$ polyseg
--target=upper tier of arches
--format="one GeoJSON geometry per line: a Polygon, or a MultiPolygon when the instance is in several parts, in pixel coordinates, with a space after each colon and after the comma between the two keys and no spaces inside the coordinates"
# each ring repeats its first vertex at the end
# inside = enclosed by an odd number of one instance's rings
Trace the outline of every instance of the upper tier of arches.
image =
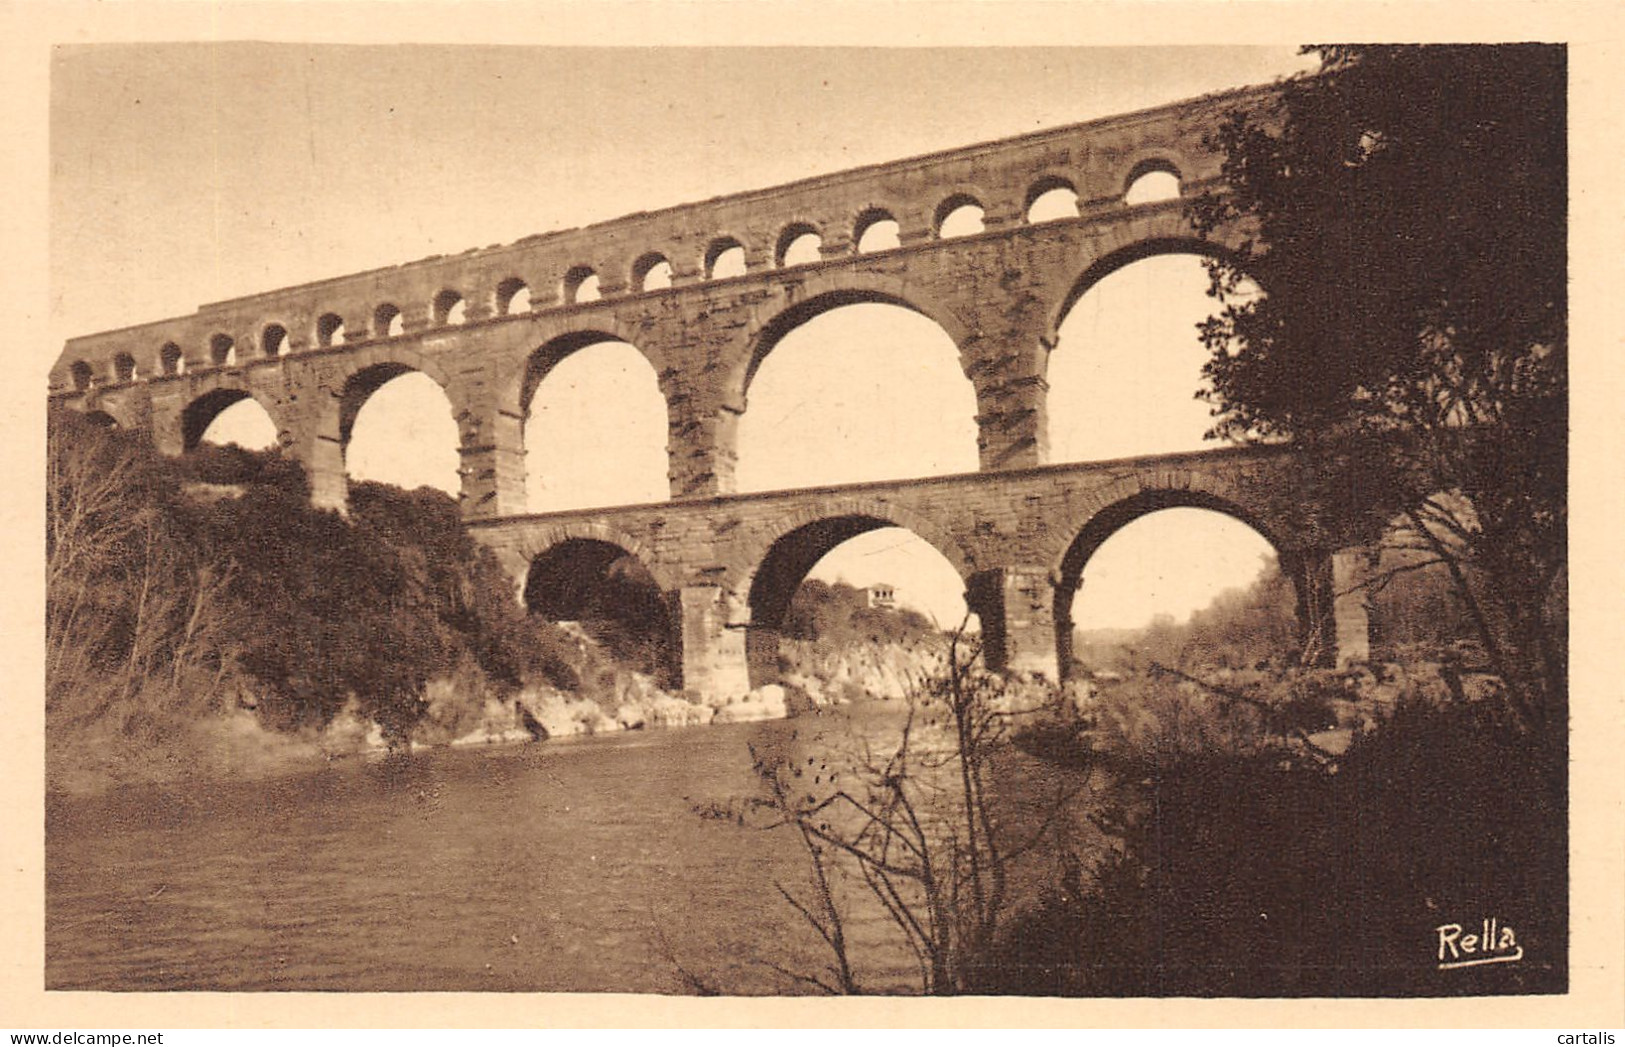
{"type": "Polygon", "coordinates": [[[908,250],[940,240],[992,235],[1029,225],[1170,205],[1166,189],[1139,204],[1146,175],[1175,181],[1174,199],[1219,177],[1218,159],[1203,143],[1203,130],[1226,108],[1245,103],[1257,93],[1239,92],[1228,97],[1202,100],[843,173],[523,240],[508,246],[474,251],[206,306],[195,316],[71,340],[51,376],[53,392],[70,392],[170,377],[201,368],[243,366],[264,359],[588,305],[842,259],[873,251],[908,250]],[[884,226],[886,234],[875,248],[873,231],[884,226]]]}

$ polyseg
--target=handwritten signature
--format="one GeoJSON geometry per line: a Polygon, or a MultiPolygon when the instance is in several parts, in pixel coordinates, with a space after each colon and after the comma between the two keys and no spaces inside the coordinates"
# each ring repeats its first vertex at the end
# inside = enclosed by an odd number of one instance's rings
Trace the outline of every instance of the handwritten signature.
{"type": "Polygon", "coordinates": [[[1483,919],[1473,933],[1465,933],[1468,929],[1457,923],[1444,924],[1434,929],[1438,938],[1438,970],[1447,970],[1496,963],[1518,962],[1523,958],[1524,950],[1518,942],[1513,928],[1493,917],[1483,919]]]}

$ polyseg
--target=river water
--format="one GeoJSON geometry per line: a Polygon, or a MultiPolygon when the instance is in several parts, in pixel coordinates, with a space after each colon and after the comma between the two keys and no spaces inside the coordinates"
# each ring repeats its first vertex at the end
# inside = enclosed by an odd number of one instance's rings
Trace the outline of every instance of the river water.
{"type": "MultiPolygon", "coordinates": [[[[896,717],[895,706],[878,704],[816,718],[600,736],[527,745],[434,750],[389,759],[339,761],[324,769],[258,781],[133,789],[92,797],[52,797],[47,803],[46,980],[49,989],[187,990],[527,991],[689,993],[703,985],[730,994],[789,994],[808,989],[778,970],[821,973],[830,959],[820,940],[778,893],[778,883],[799,891],[809,881],[806,855],[792,830],[751,828],[697,814],[757,793],[750,746],[799,757],[824,752],[831,733],[871,732],[896,717]]],[[[867,988],[902,992],[917,983],[913,958],[877,908],[860,896],[847,925],[867,988]]]]}

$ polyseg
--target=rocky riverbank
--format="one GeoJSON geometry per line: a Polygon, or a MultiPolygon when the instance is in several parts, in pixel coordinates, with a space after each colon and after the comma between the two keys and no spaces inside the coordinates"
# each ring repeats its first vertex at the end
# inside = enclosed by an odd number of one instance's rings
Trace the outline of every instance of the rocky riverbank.
{"type": "MultiPolygon", "coordinates": [[[[475,673],[431,679],[424,692],[425,712],[410,736],[411,749],[521,743],[565,736],[780,719],[824,706],[867,700],[900,700],[916,682],[941,667],[943,646],[929,642],[829,646],[803,641],[783,643],[781,683],[705,700],[663,688],[650,675],[608,666],[607,659],[596,657],[598,669],[573,690],[536,683],[513,695],[498,695],[475,673]]],[[[215,708],[175,708],[173,716],[156,716],[157,702],[144,703],[140,717],[113,717],[50,739],[47,780],[50,790],[81,794],[127,785],[227,778],[257,778],[390,751],[381,728],[347,708],[322,729],[289,733],[270,729],[239,699],[215,708]],[[131,734],[131,721],[139,721],[140,729],[131,734]]],[[[590,649],[593,642],[583,635],[580,642],[590,649]]]]}
{"type": "MultiPolygon", "coordinates": [[[[925,677],[941,669],[945,655],[942,645],[927,642],[855,645],[833,648],[810,642],[785,641],[781,656],[781,681],[743,693],[702,700],[661,688],[650,675],[620,670],[589,695],[545,686],[528,687],[507,703],[486,699],[476,721],[451,737],[434,737],[434,714],[425,719],[429,728],[413,738],[416,745],[505,743],[539,738],[653,728],[682,727],[785,718],[818,707],[868,700],[901,700],[925,677]]],[[[431,711],[435,699],[455,700],[436,689],[446,685],[439,681],[431,686],[431,711]]],[[[374,731],[370,741],[375,748],[384,745],[381,733],[374,731]]]]}

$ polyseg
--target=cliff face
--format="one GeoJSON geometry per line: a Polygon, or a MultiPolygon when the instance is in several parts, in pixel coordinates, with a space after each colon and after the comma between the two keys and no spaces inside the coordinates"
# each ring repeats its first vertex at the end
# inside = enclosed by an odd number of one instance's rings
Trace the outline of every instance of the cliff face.
{"type": "Polygon", "coordinates": [[[894,700],[904,698],[921,679],[942,671],[946,665],[946,645],[940,642],[920,639],[881,643],[864,642],[831,646],[817,641],[781,641],[782,684],[787,691],[801,694],[811,705],[828,705],[868,699],[894,700]]]}

